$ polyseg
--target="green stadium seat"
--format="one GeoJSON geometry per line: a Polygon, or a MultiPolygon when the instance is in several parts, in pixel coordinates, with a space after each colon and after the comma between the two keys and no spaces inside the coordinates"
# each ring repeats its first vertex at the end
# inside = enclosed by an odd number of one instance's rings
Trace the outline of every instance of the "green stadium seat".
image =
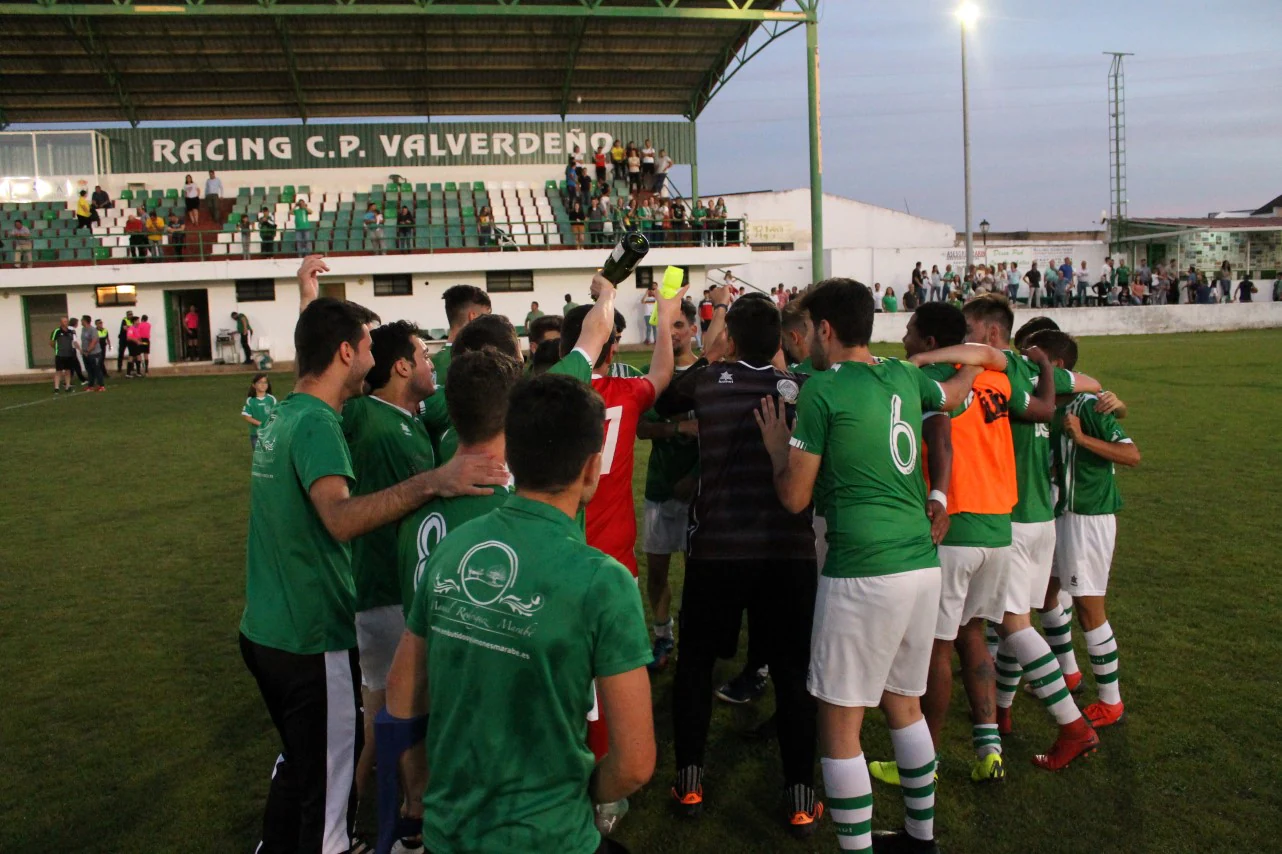
{"type": "Polygon", "coordinates": [[[417,198],[415,204],[416,209],[423,210],[428,209],[429,205],[429,200],[426,198],[417,198]]]}
{"type": "Polygon", "coordinates": [[[271,186],[267,188],[267,193],[279,196],[281,193],[281,187],[277,186],[271,186]]]}
{"type": "Polygon", "coordinates": [[[311,190],[310,185],[298,185],[296,194],[310,194],[311,190]]]}
{"type": "Polygon", "coordinates": [[[101,246],[97,246],[93,248],[93,256],[95,260],[109,260],[111,257],[111,250],[109,247],[101,246]]]}
{"type": "Polygon", "coordinates": [[[417,194],[426,194],[428,191],[428,185],[425,183],[419,183],[414,185],[414,192],[417,194]]]}
{"type": "Polygon", "coordinates": [[[443,188],[441,183],[431,183],[430,188],[431,193],[435,195],[442,193],[443,188]]]}
{"type": "Polygon", "coordinates": [[[288,194],[292,195],[295,194],[295,189],[294,185],[284,185],[282,189],[282,194],[288,194]]]}
{"type": "Polygon", "coordinates": [[[472,184],[472,189],[476,191],[483,191],[486,189],[484,181],[477,181],[472,184]]]}
{"type": "Polygon", "coordinates": [[[554,179],[548,179],[545,184],[545,189],[549,191],[556,192],[558,189],[558,182],[554,179]]]}
{"type": "Polygon", "coordinates": [[[240,187],[237,194],[237,198],[248,198],[251,194],[252,188],[250,187],[240,187]]]}
{"type": "Polygon", "coordinates": [[[41,218],[46,221],[54,221],[58,219],[57,212],[52,210],[46,210],[43,214],[41,218]]]}
{"type": "Polygon", "coordinates": [[[35,251],[37,261],[44,262],[53,262],[58,260],[58,251],[50,249],[36,249],[35,251]]]}
{"type": "Polygon", "coordinates": [[[168,199],[178,199],[178,190],[175,188],[168,188],[165,192],[165,197],[168,199]]]}
{"type": "Polygon", "coordinates": [[[448,193],[452,193],[457,192],[457,187],[456,183],[452,182],[446,182],[444,186],[444,190],[448,193]]]}
{"type": "Polygon", "coordinates": [[[132,201],[134,198],[134,193],[130,189],[126,189],[121,191],[118,197],[121,200],[128,201],[132,201]]]}
{"type": "Polygon", "coordinates": [[[386,187],[382,184],[374,184],[371,188],[371,193],[383,193],[386,187]]]}
{"type": "Polygon", "coordinates": [[[239,223],[242,218],[242,213],[234,212],[228,215],[226,226],[227,225],[235,225],[239,223]]]}
{"type": "Polygon", "coordinates": [[[464,218],[473,217],[475,216],[475,209],[469,206],[461,208],[462,215],[464,218]]]}

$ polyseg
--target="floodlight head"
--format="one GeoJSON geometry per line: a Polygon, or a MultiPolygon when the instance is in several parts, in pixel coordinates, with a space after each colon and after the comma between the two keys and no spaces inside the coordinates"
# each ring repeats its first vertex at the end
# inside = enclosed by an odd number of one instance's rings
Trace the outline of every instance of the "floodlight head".
{"type": "Polygon", "coordinates": [[[975,3],[969,2],[965,2],[957,8],[955,15],[964,28],[972,28],[979,18],[981,14],[979,7],[975,3]]]}

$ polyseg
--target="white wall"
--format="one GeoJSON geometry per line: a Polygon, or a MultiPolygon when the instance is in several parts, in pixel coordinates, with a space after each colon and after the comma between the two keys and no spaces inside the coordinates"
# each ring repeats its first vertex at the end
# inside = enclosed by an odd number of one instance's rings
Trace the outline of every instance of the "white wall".
{"type": "MultiPolygon", "coordinates": [[[[1282,327],[1282,302],[1257,302],[1218,305],[1130,306],[1019,310],[1015,312],[1015,329],[1034,316],[1043,315],[1050,317],[1065,331],[1076,336],[1133,335],[1250,329],[1282,327]]],[[[902,311],[894,314],[877,313],[874,323],[873,341],[882,343],[902,341],[911,313],[902,311]]]]}
{"type": "MultiPolygon", "coordinates": [[[[824,194],[823,207],[825,248],[892,248],[924,246],[951,246],[956,233],[950,225],[830,194],[824,194]]],[[[724,197],[730,217],[748,217],[750,233],[757,242],[793,243],[797,250],[811,247],[810,194],[808,188],[784,191],[740,194],[724,197]],[[768,226],[767,233],[757,233],[768,226]]]]}

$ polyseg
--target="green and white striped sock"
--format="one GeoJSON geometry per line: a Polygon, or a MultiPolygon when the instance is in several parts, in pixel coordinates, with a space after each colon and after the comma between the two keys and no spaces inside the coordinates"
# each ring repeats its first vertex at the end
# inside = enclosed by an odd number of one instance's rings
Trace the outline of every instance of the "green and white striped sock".
{"type": "Polygon", "coordinates": [[[1057,600],[1059,605],[1066,614],[1071,618],[1074,609],[1072,597],[1067,591],[1061,589],[1057,595],[1057,600]]]}
{"type": "MultiPolygon", "coordinates": [[[[994,723],[973,724],[972,728],[972,743],[978,759],[982,760],[991,753],[1002,753],[1001,739],[998,730],[998,725],[994,723]]],[[[901,769],[901,778],[904,773],[901,769]]]]}
{"type": "Polygon", "coordinates": [[[825,757],[821,759],[822,774],[829,810],[835,825],[840,851],[872,852],[871,820],[873,809],[872,787],[864,755],[846,759],[832,759],[825,757]]]}
{"type": "Polygon", "coordinates": [[[985,627],[985,641],[990,657],[995,659],[998,653],[1000,638],[996,630],[995,624],[991,622],[986,622],[985,627]]]}
{"type": "Polygon", "coordinates": [[[1039,612],[1044,632],[1051,650],[1056,656],[1062,673],[1066,675],[1077,674],[1079,670],[1072,642],[1072,624],[1071,617],[1061,606],[1057,605],[1051,609],[1039,612]]]}
{"type": "Polygon", "coordinates": [[[901,786],[905,807],[905,828],[909,836],[922,841],[932,841],[935,800],[935,783],[936,753],[926,720],[922,719],[906,727],[889,731],[900,776],[901,786]]]}
{"type": "MultiPolygon", "coordinates": [[[[1010,635],[1003,642],[1020,663],[1034,693],[1042,702],[1058,725],[1063,726],[1071,723],[1080,718],[1081,714],[1067,688],[1055,656],[1047,643],[1031,626],[1010,635]]],[[[999,693],[1001,675],[999,663],[999,693]]],[[[997,703],[1001,703],[1000,692],[997,703]]]]}
{"type": "Polygon", "coordinates": [[[1085,637],[1100,701],[1110,704],[1121,703],[1119,679],[1118,646],[1108,621],[1098,627],[1085,633],[1085,637]]]}
{"type": "Polygon", "coordinates": [[[995,659],[996,675],[996,703],[999,708],[1011,708],[1023,672],[1019,661],[1015,656],[1007,638],[1000,641],[995,659]]]}

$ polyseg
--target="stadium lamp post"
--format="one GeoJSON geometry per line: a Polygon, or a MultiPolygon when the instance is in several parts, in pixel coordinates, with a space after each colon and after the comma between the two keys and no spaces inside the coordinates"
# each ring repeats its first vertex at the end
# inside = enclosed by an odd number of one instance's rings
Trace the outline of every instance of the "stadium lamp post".
{"type": "Polygon", "coordinates": [[[983,236],[983,244],[986,249],[986,238],[990,228],[990,224],[985,218],[980,222],[979,226],[981,233],[983,236]]]}
{"type": "Polygon", "coordinates": [[[820,94],[818,32],[818,0],[798,1],[806,14],[805,23],[807,54],[807,73],[810,170],[812,267],[812,282],[817,282],[825,278],[823,234],[822,145],[820,117],[820,94]]]}
{"type": "Polygon", "coordinates": [[[964,173],[965,240],[966,250],[966,270],[970,270],[974,263],[973,236],[971,221],[971,174],[967,70],[966,49],[966,35],[968,28],[973,27],[980,14],[979,8],[974,3],[966,2],[956,10],[956,16],[960,23],[961,39],[961,61],[964,173]]]}

